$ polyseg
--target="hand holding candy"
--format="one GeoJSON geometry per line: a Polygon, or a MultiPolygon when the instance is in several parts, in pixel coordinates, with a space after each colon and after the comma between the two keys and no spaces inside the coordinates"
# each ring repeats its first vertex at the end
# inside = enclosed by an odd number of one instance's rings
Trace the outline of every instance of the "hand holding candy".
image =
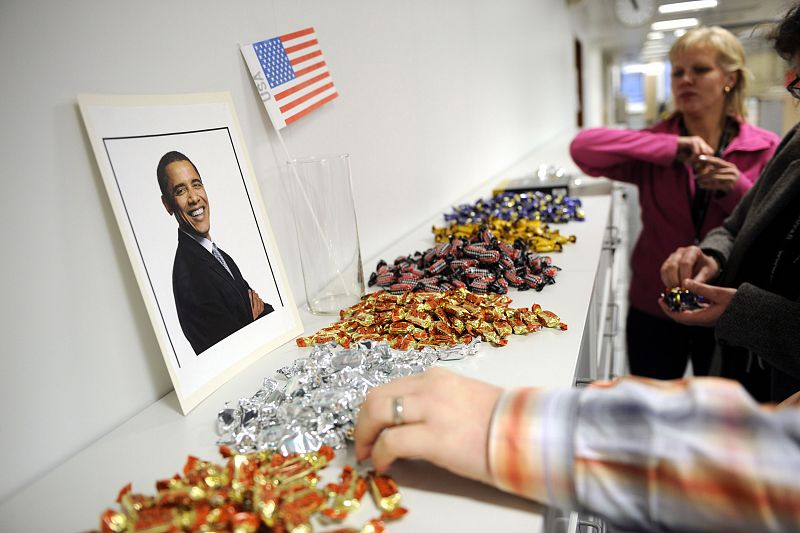
{"type": "Polygon", "coordinates": [[[698,309],[703,306],[699,305],[705,302],[704,298],[695,294],[688,290],[680,287],[673,287],[665,290],[661,296],[663,301],[671,311],[678,312],[689,310],[698,309]]]}
{"type": "Polygon", "coordinates": [[[659,305],[664,313],[677,322],[686,325],[695,326],[714,327],[736,293],[736,289],[714,286],[686,279],[682,287],[705,300],[699,308],[673,311],[663,299],[659,299],[659,305]]]}
{"type": "Polygon", "coordinates": [[[701,156],[697,168],[695,176],[697,187],[712,191],[720,191],[723,193],[728,193],[733,189],[740,176],[740,172],[735,164],[729,162],[717,157],[711,156],[701,156]]]}
{"type": "Polygon", "coordinates": [[[713,155],[714,151],[705,140],[698,136],[682,136],[678,138],[676,154],[675,158],[679,163],[688,162],[693,165],[701,155],[713,155]]]}

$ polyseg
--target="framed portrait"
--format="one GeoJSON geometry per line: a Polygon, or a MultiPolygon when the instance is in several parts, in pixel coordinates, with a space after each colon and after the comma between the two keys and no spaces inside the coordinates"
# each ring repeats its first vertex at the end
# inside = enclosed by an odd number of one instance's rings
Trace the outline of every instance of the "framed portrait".
{"type": "Polygon", "coordinates": [[[78,95],[80,110],[120,230],[167,367],[184,415],[223,383],[257,359],[298,335],[303,331],[229,93],[162,96],[78,95]]]}

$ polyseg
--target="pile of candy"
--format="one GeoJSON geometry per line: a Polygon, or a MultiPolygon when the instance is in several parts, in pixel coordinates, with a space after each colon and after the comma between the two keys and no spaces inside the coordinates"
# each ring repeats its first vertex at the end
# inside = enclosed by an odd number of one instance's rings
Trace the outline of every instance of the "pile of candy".
{"type": "Polygon", "coordinates": [[[444,215],[445,221],[463,224],[479,224],[487,222],[492,217],[508,220],[523,218],[553,223],[565,223],[571,221],[583,221],[585,217],[580,199],[567,196],[555,196],[537,191],[525,193],[518,193],[504,192],[485,200],[481,198],[473,204],[465,204],[454,207],[452,212],[444,215]]]}
{"type": "Polygon", "coordinates": [[[511,246],[498,240],[490,229],[482,228],[471,241],[454,237],[448,242],[438,244],[422,253],[398,257],[391,266],[381,259],[369,279],[369,286],[378,285],[394,295],[409,291],[442,292],[463,287],[476,294],[507,294],[509,286],[522,290],[534,289],[540,292],[545,286],[555,283],[555,277],[559,268],[553,265],[550,256],[540,256],[530,250],[527,244],[519,239],[511,246]]]}
{"type": "Polygon", "coordinates": [[[551,228],[543,221],[520,218],[512,221],[491,217],[487,221],[481,224],[473,223],[452,223],[444,227],[433,227],[432,231],[436,242],[448,242],[452,239],[462,239],[469,242],[482,241],[484,232],[491,232],[498,240],[507,244],[513,244],[518,241],[525,243],[532,250],[539,253],[561,252],[564,244],[576,242],[576,237],[561,235],[559,230],[551,228]]]}
{"type": "Polygon", "coordinates": [[[261,388],[249,398],[240,399],[236,405],[227,405],[217,415],[217,431],[220,436],[218,443],[229,446],[240,454],[256,451],[278,451],[285,454],[315,451],[325,444],[339,449],[351,441],[358,411],[370,389],[400,377],[419,373],[441,360],[458,360],[477,353],[479,342],[476,338],[471,344],[403,351],[390,348],[387,343],[363,342],[355,343],[349,348],[336,347],[331,344],[315,345],[308,356],[296,359],[293,364],[278,370],[278,379],[266,378],[261,388]]]}
{"type": "Polygon", "coordinates": [[[679,312],[689,310],[699,309],[706,300],[701,296],[680,287],[673,287],[666,290],[661,296],[663,300],[670,309],[675,312],[679,312]]]}
{"type": "MultiPolygon", "coordinates": [[[[189,456],[182,475],[156,482],[157,494],[153,496],[132,493],[130,484],[121,490],[117,498],[121,511],[106,510],[99,519],[102,533],[132,533],[136,532],[159,533],[190,531],[253,533],[260,531],[310,532],[312,515],[324,523],[339,523],[359,508],[362,497],[369,487],[374,501],[380,512],[380,518],[369,520],[360,533],[380,533],[386,529],[382,521],[397,519],[408,512],[400,504],[400,496],[396,483],[387,476],[369,472],[366,476],[358,474],[349,464],[344,467],[338,482],[319,487],[319,472],[335,457],[332,448],[324,447],[317,452],[287,455],[259,453],[248,455],[234,455],[223,447],[219,449],[228,462],[223,466],[189,456]]],[[[358,533],[356,529],[346,528],[338,531],[358,533]]]]}
{"type": "Polygon", "coordinates": [[[333,342],[347,348],[352,341],[366,340],[385,340],[391,347],[403,350],[424,346],[466,344],[478,337],[495,345],[504,346],[509,341],[505,338],[513,333],[520,335],[534,332],[543,327],[567,329],[558,316],[535,303],[531,308],[508,308],[512,300],[506,296],[476,294],[461,288],[442,293],[434,292],[406,292],[396,296],[382,290],[365,296],[360,303],[340,312],[341,320],[308,337],[300,337],[296,340],[298,347],[333,342]]]}

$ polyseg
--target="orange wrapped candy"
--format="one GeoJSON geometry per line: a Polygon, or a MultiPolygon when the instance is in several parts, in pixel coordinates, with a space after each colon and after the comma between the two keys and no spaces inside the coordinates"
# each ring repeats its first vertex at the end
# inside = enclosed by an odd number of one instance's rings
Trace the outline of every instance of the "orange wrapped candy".
{"type": "Polygon", "coordinates": [[[409,292],[398,295],[380,291],[367,295],[357,304],[340,312],[340,320],[310,336],[297,338],[297,346],[304,347],[333,341],[344,347],[349,347],[351,342],[366,340],[385,340],[391,347],[405,350],[431,346],[468,344],[475,336],[499,346],[507,345],[509,335],[521,335],[534,332],[543,327],[566,330],[567,326],[554,313],[544,310],[537,303],[530,309],[509,307],[512,301],[508,296],[493,294],[475,294],[463,288],[444,292],[409,292]],[[364,323],[370,323],[366,329],[364,323]]]}
{"type": "MultiPolygon", "coordinates": [[[[107,510],[100,515],[100,532],[105,533],[175,533],[183,531],[198,531],[244,533],[267,531],[294,533],[308,533],[312,531],[311,520],[317,513],[329,520],[342,520],[358,509],[360,501],[367,489],[367,480],[348,465],[343,468],[339,483],[328,484],[324,489],[318,488],[319,472],[335,457],[332,448],[323,446],[318,452],[288,455],[260,453],[245,455],[232,454],[229,448],[221,447],[220,452],[227,460],[226,465],[219,465],[189,456],[182,473],[158,482],[156,496],[146,496],[133,493],[129,484],[122,488],[116,498],[121,510],[107,510]]],[[[360,530],[344,529],[356,533],[383,533],[385,529],[382,520],[374,519],[367,522],[360,530]]],[[[381,507],[382,517],[388,517],[387,509],[381,507]]]]}

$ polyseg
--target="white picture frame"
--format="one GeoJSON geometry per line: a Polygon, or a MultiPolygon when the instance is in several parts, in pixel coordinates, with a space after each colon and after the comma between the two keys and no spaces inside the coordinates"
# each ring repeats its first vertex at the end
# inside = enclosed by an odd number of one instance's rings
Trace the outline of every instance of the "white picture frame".
{"type": "MultiPolygon", "coordinates": [[[[222,384],[259,358],[302,333],[303,328],[242,136],[231,97],[228,93],[150,96],[78,95],[79,106],[93,150],[143,298],[182,411],[186,414],[222,384]],[[201,178],[210,218],[210,239],[232,259],[245,282],[245,299],[250,286],[273,311],[248,323],[207,347],[198,348],[197,331],[216,330],[216,324],[206,325],[218,312],[187,314],[183,305],[183,319],[179,319],[176,303],[186,290],[198,286],[195,277],[180,276],[173,288],[173,268],[178,269],[176,257],[178,246],[186,246],[176,217],[170,216],[168,205],[162,202],[162,190],[156,172],[160,159],[173,150],[184,154],[201,178]]],[[[200,291],[213,306],[221,298],[214,289],[200,291]]],[[[197,245],[197,236],[190,241],[197,245]]]]}

